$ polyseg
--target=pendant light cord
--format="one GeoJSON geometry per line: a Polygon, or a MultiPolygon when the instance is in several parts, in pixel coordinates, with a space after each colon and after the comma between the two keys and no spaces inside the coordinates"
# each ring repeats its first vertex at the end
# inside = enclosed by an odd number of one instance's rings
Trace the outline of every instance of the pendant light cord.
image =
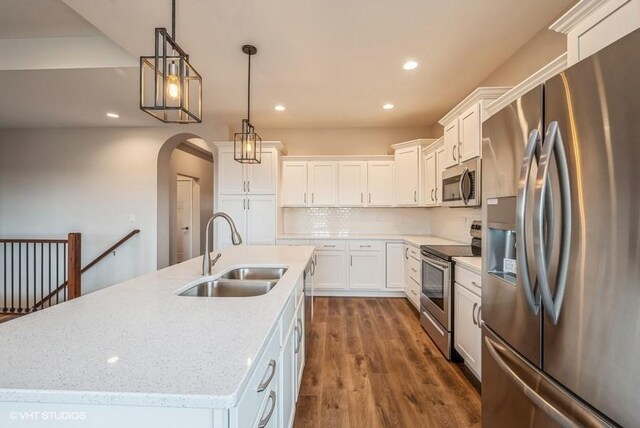
{"type": "Polygon", "coordinates": [[[247,91],[248,96],[248,100],[247,104],[248,108],[247,115],[247,122],[251,123],[250,122],[250,101],[251,81],[251,54],[249,54],[248,57],[248,93],[247,91]]]}
{"type": "Polygon", "coordinates": [[[176,40],[175,35],[175,29],[176,23],[175,25],[176,18],[175,20],[176,12],[176,0],[172,0],[172,32],[171,36],[174,41],[176,40]]]}

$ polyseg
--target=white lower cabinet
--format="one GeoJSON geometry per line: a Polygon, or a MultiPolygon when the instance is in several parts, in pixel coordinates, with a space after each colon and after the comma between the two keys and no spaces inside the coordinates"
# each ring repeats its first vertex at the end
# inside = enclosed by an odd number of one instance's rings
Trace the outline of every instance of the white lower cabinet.
{"type": "Polygon", "coordinates": [[[306,329],[305,320],[305,315],[304,294],[302,294],[298,302],[298,307],[296,313],[296,317],[295,321],[297,330],[296,331],[296,346],[294,347],[295,363],[295,386],[296,402],[300,389],[302,380],[303,372],[305,366],[306,354],[305,329],[306,329]]]}
{"type": "Polygon", "coordinates": [[[282,348],[281,384],[282,386],[281,401],[282,427],[290,427],[293,423],[295,412],[296,391],[295,366],[295,350],[296,342],[295,323],[290,324],[282,327],[286,330],[285,341],[282,348]]]}
{"type": "Polygon", "coordinates": [[[408,300],[419,310],[420,306],[421,282],[421,262],[419,259],[420,252],[419,248],[412,245],[406,244],[404,250],[404,262],[405,284],[404,292],[408,300]]]}
{"type": "Polygon", "coordinates": [[[405,244],[389,242],[386,245],[386,289],[396,289],[402,291],[405,285],[404,258],[405,251],[404,253],[405,244]]]}
{"type": "Polygon", "coordinates": [[[344,250],[316,250],[314,254],[316,268],[315,275],[315,285],[316,289],[342,290],[347,288],[347,271],[346,254],[344,250]]]}
{"type": "Polygon", "coordinates": [[[383,253],[380,251],[363,251],[357,250],[355,251],[350,251],[349,284],[349,289],[361,289],[378,290],[384,288],[384,266],[383,253]]]}
{"type": "MultiPolygon", "coordinates": [[[[481,296],[480,288],[469,284],[465,281],[461,284],[456,280],[454,287],[454,344],[455,348],[471,371],[481,380],[481,373],[482,335],[480,318],[481,316],[481,296]]],[[[473,284],[480,284],[480,276],[462,268],[456,266],[456,277],[473,278],[473,284]]]]}

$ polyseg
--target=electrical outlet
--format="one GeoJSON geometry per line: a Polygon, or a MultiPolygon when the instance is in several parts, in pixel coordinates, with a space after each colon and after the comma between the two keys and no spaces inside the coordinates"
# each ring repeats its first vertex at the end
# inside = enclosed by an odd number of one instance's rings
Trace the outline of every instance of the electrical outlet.
{"type": "Polygon", "coordinates": [[[130,214],[129,217],[129,222],[131,223],[135,223],[136,219],[136,218],[135,214],[130,214]]]}
{"type": "Polygon", "coordinates": [[[465,226],[468,224],[468,217],[466,216],[460,216],[461,220],[465,226]]]}

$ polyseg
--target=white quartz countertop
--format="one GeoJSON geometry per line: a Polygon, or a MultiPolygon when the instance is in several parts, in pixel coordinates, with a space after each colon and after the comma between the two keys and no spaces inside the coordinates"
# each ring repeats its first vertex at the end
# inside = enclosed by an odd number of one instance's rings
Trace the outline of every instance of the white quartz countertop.
{"type": "Polygon", "coordinates": [[[313,247],[261,246],[241,246],[225,249],[212,274],[217,275],[237,266],[285,266],[289,269],[273,289],[263,296],[238,298],[226,297],[211,298],[178,296],[175,292],[201,276],[201,257],[113,286],[0,325],[0,401],[181,407],[198,408],[222,408],[235,406],[253,368],[252,364],[256,359],[313,253],[313,247]]]}
{"type": "Polygon", "coordinates": [[[293,234],[282,234],[278,235],[277,239],[296,239],[309,240],[334,239],[357,240],[368,240],[401,241],[417,246],[424,245],[446,245],[465,244],[431,235],[413,235],[391,234],[343,234],[313,233],[306,234],[298,233],[293,234]]]}
{"type": "Polygon", "coordinates": [[[454,257],[453,259],[456,263],[477,273],[477,274],[481,274],[482,266],[482,257],[454,257]]]}

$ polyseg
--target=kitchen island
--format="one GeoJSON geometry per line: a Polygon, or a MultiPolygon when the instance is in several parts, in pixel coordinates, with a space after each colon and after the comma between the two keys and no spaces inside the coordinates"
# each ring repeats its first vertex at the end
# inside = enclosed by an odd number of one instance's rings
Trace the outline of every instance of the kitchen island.
{"type": "Polygon", "coordinates": [[[164,426],[217,427],[255,426],[264,414],[275,414],[267,426],[276,426],[291,415],[294,403],[284,403],[280,395],[295,397],[297,388],[280,365],[294,364],[281,358],[296,358],[291,352],[300,350],[303,339],[303,273],[312,256],[313,247],[241,246],[226,249],[212,271],[214,278],[238,266],[286,266],[286,272],[271,291],[264,295],[252,297],[190,297],[177,295],[189,284],[201,278],[201,257],[166,268],[0,325],[1,358],[0,363],[0,426],[44,426],[121,427],[164,426]]]}

